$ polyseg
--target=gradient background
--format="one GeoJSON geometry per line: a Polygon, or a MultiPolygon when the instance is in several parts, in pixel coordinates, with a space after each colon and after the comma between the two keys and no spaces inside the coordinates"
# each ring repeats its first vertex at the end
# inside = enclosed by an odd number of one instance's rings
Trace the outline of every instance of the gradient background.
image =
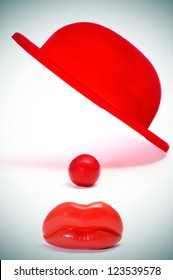
{"type": "Polygon", "coordinates": [[[161,151],[124,124],[103,110],[93,104],[62,81],[30,56],[11,39],[11,35],[16,32],[21,32],[38,46],[42,45],[54,31],[67,24],[79,21],[91,21],[107,26],[123,36],[136,46],[148,57],[155,67],[159,75],[162,86],[162,99],[160,108],[150,128],[172,146],[173,140],[173,84],[172,80],[173,66],[172,52],[173,48],[173,1],[139,1],[83,0],[74,1],[67,0],[31,1],[4,0],[0,2],[0,140],[0,252],[0,259],[173,259],[173,178],[172,174],[173,160],[173,152],[171,148],[166,155],[161,151]],[[117,247],[99,251],[64,250],[50,246],[43,241],[41,228],[43,220],[50,210],[58,204],[67,201],[72,201],[80,203],[89,203],[101,200],[107,202],[119,212],[124,222],[124,232],[123,239],[117,247]],[[82,153],[89,153],[97,157],[102,166],[101,176],[96,186],[88,189],[75,187],[68,178],[67,169],[70,162],[75,156],[82,153]]]}

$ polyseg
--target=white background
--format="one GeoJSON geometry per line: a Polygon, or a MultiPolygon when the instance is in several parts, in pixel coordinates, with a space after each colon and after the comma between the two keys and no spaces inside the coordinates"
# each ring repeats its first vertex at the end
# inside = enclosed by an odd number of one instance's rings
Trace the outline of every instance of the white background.
{"type": "Polygon", "coordinates": [[[173,47],[172,28],[173,20],[172,16],[173,6],[172,1],[81,1],[50,1],[11,1],[7,0],[0,3],[0,22],[1,26],[0,39],[0,169],[0,186],[1,190],[0,203],[1,234],[0,239],[0,253],[1,259],[173,259],[173,227],[172,223],[173,203],[173,181],[172,177],[173,153],[171,148],[167,155],[139,135],[120,121],[95,105],[81,95],[36,61],[13,41],[10,37],[16,32],[20,32],[40,47],[57,29],[72,22],[85,21],[96,22],[114,30],[127,39],[137,47],[148,57],[155,67],[159,75],[162,87],[162,98],[159,110],[149,129],[169,143],[171,147],[173,142],[172,123],[173,107],[173,95],[172,76],[173,70],[172,51],[173,47]],[[96,201],[106,201],[120,213],[124,223],[124,231],[123,238],[119,245],[114,248],[97,251],[64,250],[47,245],[42,237],[42,224],[45,217],[52,208],[65,201],[72,201],[80,203],[90,203],[96,201]],[[67,171],[70,161],[80,153],[90,153],[98,159],[102,167],[101,177],[95,187],[89,188],[77,188],[70,182],[67,171]]]}

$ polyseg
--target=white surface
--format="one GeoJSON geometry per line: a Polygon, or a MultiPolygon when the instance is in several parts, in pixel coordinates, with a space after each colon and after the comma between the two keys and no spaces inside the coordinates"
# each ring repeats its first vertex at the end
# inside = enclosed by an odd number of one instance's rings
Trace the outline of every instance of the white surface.
{"type": "Polygon", "coordinates": [[[172,18],[171,13],[173,6],[170,1],[47,1],[7,1],[0,5],[0,18],[3,28],[0,37],[1,42],[0,47],[1,62],[0,67],[1,82],[0,87],[0,185],[1,191],[0,204],[1,210],[0,214],[1,222],[0,255],[1,259],[173,259],[173,227],[172,222],[173,204],[172,177],[173,155],[172,148],[168,152],[167,156],[157,148],[117,119],[93,104],[63,82],[21,49],[10,37],[15,32],[21,32],[40,47],[52,33],[64,25],[72,22],[83,21],[90,21],[99,23],[113,29],[137,46],[151,60],[159,75],[162,86],[162,99],[160,108],[150,128],[155,133],[164,139],[172,146],[173,140],[171,119],[173,114],[172,75],[173,71],[172,54],[172,18]],[[89,203],[101,200],[107,202],[119,212],[124,222],[124,234],[120,245],[112,249],[97,251],[73,251],[54,248],[44,242],[41,229],[44,218],[53,207],[62,202],[71,201],[82,203],[89,203]],[[97,157],[102,167],[101,177],[96,186],[87,189],[75,187],[69,180],[67,172],[68,165],[75,156],[82,153],[89,153],[97,157]]]}

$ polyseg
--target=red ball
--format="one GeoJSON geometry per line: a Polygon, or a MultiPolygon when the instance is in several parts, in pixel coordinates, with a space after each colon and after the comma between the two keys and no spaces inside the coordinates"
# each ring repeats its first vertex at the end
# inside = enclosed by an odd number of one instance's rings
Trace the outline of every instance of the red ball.
{"type": "Polygon", "coordinates": [[[101,168],[99,162],[93,156],[86,154],[82,154],[73,159],[70,164],[68,170],[69,176],[72,182],[77,185],[80,186],[88,187],[94,185],[98,179],[100,175],[101,168]]]}

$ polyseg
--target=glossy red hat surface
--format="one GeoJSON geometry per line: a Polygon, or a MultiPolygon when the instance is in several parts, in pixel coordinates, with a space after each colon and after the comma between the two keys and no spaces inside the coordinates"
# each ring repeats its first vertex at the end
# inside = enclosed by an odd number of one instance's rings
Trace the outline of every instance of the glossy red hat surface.
{"type": "Polygon", "coordinates": [[[154,68],[148,59],[135,47],[125,39],[113,31],[103,26],[93,23],[85,22],[81,22],[68,25],[61,28],[50,37],[42,47],[38,47],[20,33],[15,33],[12,37],[15,41],[31,55],[67,83],[93,102],[113,115],[118,118],[142,135],[152,143],[161,149],[166,152],[169,148],[168,144],[148,129],[159,107],[161,95],[161,88],[158,76],[154,68]]]}
{"type": "Polygon", "coordinates": [[[71,249],[101,249],[115,246],[121,239],[123,230],[123,224],[120,216],[116,210],[109,205],[103,202],[95,202],[87,205],[70,202],[65,202],[55,207],[46,217],[43,223],[43,236],[46,241],[50,244],[59,247],[71,249]]]}

